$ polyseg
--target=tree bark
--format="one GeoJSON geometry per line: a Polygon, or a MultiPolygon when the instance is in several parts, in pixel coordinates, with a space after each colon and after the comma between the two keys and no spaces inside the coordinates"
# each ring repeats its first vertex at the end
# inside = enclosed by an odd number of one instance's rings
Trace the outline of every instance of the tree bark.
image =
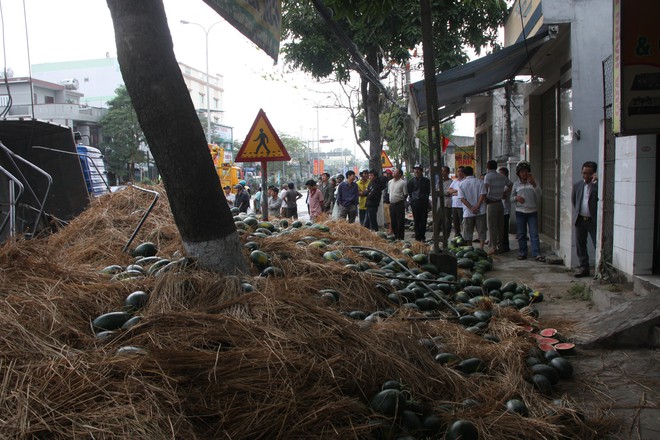
{"type": "Polygon", "coordinates": [[[107,0],[114,26],[118,58],[123,78],[154,160],[162,176],[174,219],[188,255],[195,257],[201,267],[229,274],[247,273],[247,265],[229,207],[224,196],[207,147],[204,132],[195,110],[173,52],[173,45],[162,0],[107,0]]]}
{"type": "MultiPolygon", "coordinates": [[[[382,146],[382,142],[380,118],[381,109],[380,94],[380,89],[375,85],[369,82],[366,105],[367,122],[369,133],[370,150],[369,169],[376,170],[379,174],[382,169],[381,156],[382,146]]],[[[368,63],[373,67],[374,71],[379,72],[377,47],[370,48],[366,56],[368,63]]]]}

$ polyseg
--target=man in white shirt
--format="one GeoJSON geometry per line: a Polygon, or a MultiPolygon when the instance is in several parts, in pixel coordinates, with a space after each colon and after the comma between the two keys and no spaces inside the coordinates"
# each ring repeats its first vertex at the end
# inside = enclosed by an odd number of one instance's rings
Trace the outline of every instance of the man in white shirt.
{"type": "Polygon", "coordinates": [[[234,206],[235,196],[236,195],[231,192],[231,188],[230,186],[226,186],[225,185],[224,190],[225,197],[230,208],[234,206]]]}
{"type": "Polygon", "coordinates": [[[464,169],[465,179],[461,184],[459,189],[458,196],[464,206],[463,212],[464,226],[464,238],[466,241],[466,245],[471,246],[473,238],[473,233],[476,225],[478,237],[480,241],[480,248],[483,250],[486,238],[486,189],[482,180],[474,177],[473,167],[467,166],[464,169]]]}
{"type": "Polygon", "coordinates": [[[403,177],[403,173],[401,169],[397,168],[394,173],[394,178],[388,182],[388,191],[390,202],[390,217],[392,232],[395,236],[396,239],[403,240],[405,231],[405,201],[408,194],[407,191],[407,183],[403,177]]]}
{"type": "Polygon", "coordinates": [[[463,166],[459,166],[456,170],[456,178],[450,185],[448,192],[451,196],[452,220],[455,236],[462,237],[463,209],[463,205],[458,195],[459,188],[461,183],[465,178],[463,166]]]}

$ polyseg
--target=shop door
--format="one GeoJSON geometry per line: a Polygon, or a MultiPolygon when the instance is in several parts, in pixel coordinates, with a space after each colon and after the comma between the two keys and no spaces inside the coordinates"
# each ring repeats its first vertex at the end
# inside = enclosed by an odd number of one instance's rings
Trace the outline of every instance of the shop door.
{"type": "Polygon", "coordinates": [[[557,87],[554,87],[542,95],[542,164],[541,177],[542,201],[540,223],[540,232],[558,241],[559,237],[559,224],[558,220],[559,202],[559,145],[558,132],[559,110],[557,96],[557,87]]]}
{"type": "Polygon", "coordinates": [[[660,143],[660,134],[656,139],[656,157],[655,190],[655,222],[653,260],[653,274],[660,274],[660,173],[660,154],[658,154],[657,150],[660,143]]]}

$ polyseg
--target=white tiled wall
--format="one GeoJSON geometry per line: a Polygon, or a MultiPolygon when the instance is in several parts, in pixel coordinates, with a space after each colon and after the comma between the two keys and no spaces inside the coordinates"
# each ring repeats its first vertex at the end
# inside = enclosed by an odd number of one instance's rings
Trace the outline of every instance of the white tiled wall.
{"type": "Polygon", "coordinates": [[[629,275],[637,275],[650,274],[652,270],[653,258],[653,241],[655,214],[656,144],[656,135],[651,135],[620,137],[616,139],[615,188],[613,246],[613,263],[614,267],[629,275]]]}

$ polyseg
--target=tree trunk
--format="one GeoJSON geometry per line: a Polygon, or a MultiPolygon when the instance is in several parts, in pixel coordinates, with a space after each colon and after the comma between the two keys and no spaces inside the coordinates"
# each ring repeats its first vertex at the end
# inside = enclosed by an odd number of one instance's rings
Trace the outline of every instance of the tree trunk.
{"type": "MultiPolygon", "coordinates": [[[[369,165],[369,169],[374,169],[380,174],[382,169],[381,156],[382,146],[380,116],[380,89],[375,85],[369,82],[366,105],[367,123],[369,134],[369,138],[370,146],[369,150],[370,154],[369,165]]],[[[374,69],[374,71],[379,72],[377,47],[369,48],[367,55],[367,61],[374,69]]]]}
{"type": "Polygon", "coordinates": [[[224,273],[247,273],[247,265],[229,207],[225,199],[206,144],[205,136],[176,60],[162,0],[106,0],[112,16],[115,33],[118,58],[123,78],[154,160],[162,176],[175,222],[181,235],[186,253],[195,258],[202,267],[224,273]]]}

